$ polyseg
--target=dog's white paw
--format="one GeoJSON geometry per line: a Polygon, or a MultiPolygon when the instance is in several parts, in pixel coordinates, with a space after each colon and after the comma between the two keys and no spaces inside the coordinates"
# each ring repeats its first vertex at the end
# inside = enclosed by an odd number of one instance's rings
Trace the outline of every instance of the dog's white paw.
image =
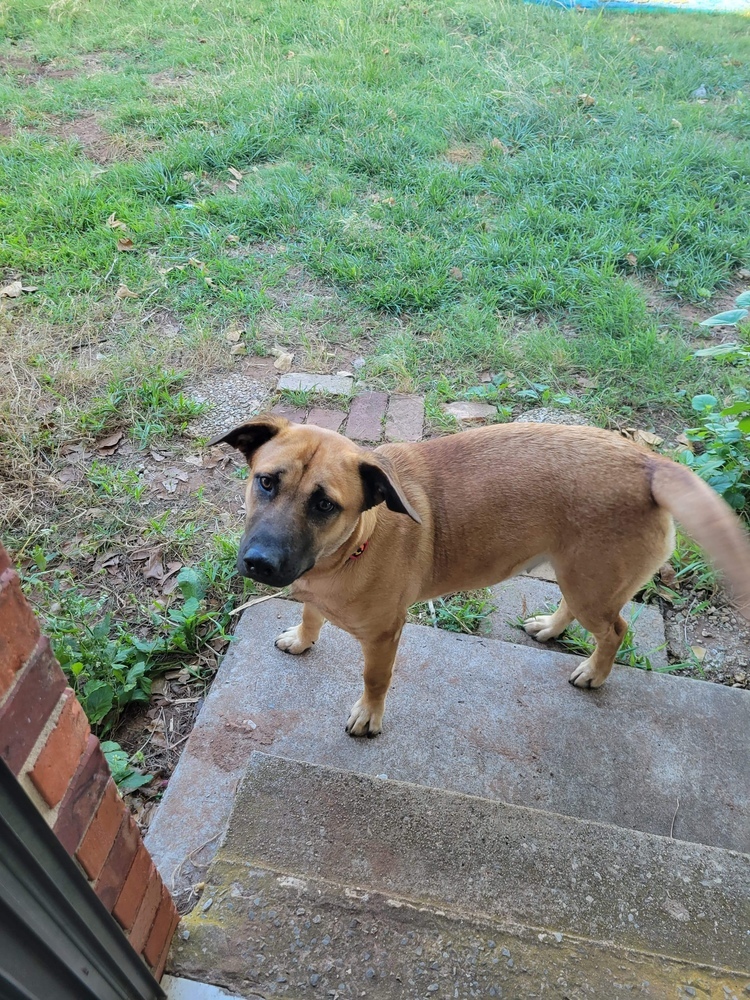
{"type": "Polygon", "coordinates": [[[524,623],[524,630],[538,641],[545,642],[552,638],[556,638],[559,633],[553,626],[554,615],[539,615],[527,619],[524,623]]]}
{"type": "Polygon", "coordinates": [[[301,637],[302,629],[301,623],[300,625],[287,629],[278,636],[275,641],[275,646],[279,649],[290,654],[299,655],[303,653],[314,645],[313,641],[306,641],[301,637]]]}
{"type": "Polygon", "coordinates": [[[346,731],[350,736],[359,737],[365,736],[374,737],[381,733],[384,708],[374,709],[366,705],[361,697],[352,708],[346,727],[346,731]]]}
{"type": "Polygon", "coordinates": [[[591,665],[591,658],[587,658],[580,663],[571,674],[569,681],[571,684],[580,688],[597,688],[603,684],[607,677],[598,675],[591,665]]]}

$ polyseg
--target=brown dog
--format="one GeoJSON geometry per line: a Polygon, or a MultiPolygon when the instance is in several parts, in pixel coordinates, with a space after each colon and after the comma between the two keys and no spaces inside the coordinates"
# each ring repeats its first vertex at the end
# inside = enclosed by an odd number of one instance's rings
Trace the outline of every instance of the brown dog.
{"type": "Polygon", "coordinates": [[[578,687],[598,687],[606,680],[627,627],[620,609],[671,554],[674,544],[673,514],[705,549],[730,582],[743,614],[750,617],[750,546],[737,517],[712,489],[684,467],[649,452],[611,432],[590,428],[515,423],[482,428],[416,444],[390,444],[369,452],[337,433],[271,416],[261,416],[212,441],[228,443],[246,455],[251,473],[246,495],[246,525],[238,555],[239,573],[271,586],[294,584],[293,594],[304,602],[301,624],[280,634],[275,644],[284,651],[300,655],[315,643],[326,618],[358,639],[364,652],[364,693],[353,707],[346,728],[352,736],[378,735],[401,631],[410,605],[448,593],[493,585],[546,556],[553,564],[564,597],[555,613],[528,619],[525,630],[542,642],[557,636],[576,618],[597,640],[593,654],[577,666],[569,680],[578,687]]]}

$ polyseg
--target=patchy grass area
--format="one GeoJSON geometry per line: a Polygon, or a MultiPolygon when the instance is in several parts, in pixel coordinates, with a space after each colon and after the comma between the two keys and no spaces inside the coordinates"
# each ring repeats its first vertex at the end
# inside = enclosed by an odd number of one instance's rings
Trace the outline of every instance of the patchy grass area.
{"type": "MultiPolygon", "coordinates": [[[[198,441],[183,437],[200,409],[189,391],[208,373],[245,373],[268,393],[275,345],[294,353],[296,366],[329,372],[364,357],[359,373],[371,386],[426,392],[434,426],[446,426],[439,402],[478,396],[496,404],[500,420],[538,403],[570,406],[597,423],[655,429],[670,440],[694,422],[689,400],[700,393],[722,402],[748,380],[736,357],[694,358],[694,349],[722,341],[722,327],[699,330],[695,320],[731,306],[750,265],[750,37],[742,17],[593,13],[485,0],[424,4],[386,0],[242,2],[87,5],[77,0],[8,0],[0,6],[0,466],[3,536],[24,568],[40,610],[65,646],[65,621],[99,621],[88,658],[72,646],[70,671],[82,686],[96,679],[88,670],[110,641],[124,649],[123,678],[100,725],[114,725],[126,701],[148,696],[147,679],[170,670],[173,700],[151,709],[152,747],[181,738],[209,677],[241,588],[231,575],[231,544],[241,509],[241,470],[228,459],[207,458],[198,441]],[[199,596],[186,597],[184,568],[199,566],[199,596]],[[185,642],[180,615],[209,615],[185,642]]],[[[145,765],[168,771],[168,757],[156,755],[145,765]]],[[[92,686],[102,712],[110,694],[92,686]]]]}

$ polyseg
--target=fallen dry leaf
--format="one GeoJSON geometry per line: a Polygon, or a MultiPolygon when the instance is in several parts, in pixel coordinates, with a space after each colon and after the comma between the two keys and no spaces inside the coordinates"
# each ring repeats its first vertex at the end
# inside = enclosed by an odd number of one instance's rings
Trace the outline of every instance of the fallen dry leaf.
{"type": "Polygon", "coordinates": [[[286,352],[282,352],[276,359],[274,363],[274,368],[279,372],[283,374],[289,372],[292,367],[294,356],[292,353],[286,352]]]}
{"type": "Polygon", "coordinates": [[[234,180],[224,182],[226,187],[233,193],[236,193],[238,189],[238,181],[234,180]]]}
{"type": "Polygon", "coordinates": [[[21,281],[17,280],[1,288],[0,289],[0,297],[16,298],[22,294],[23,286],[21,281]]]}
{"type": "Polygon", "coordinates": [[[676,582],[676,572],[673,566],[669,563],[665,563],[659,569],[658,574],[661,582],[666,586],[674,589],[676,582]]]}
{"type": "Polygon", "coordinates": [[[124,432],[120,430],[97,442],[95,446],[100,454],[110,454],[114,452],[124,436],[124,432]]]}
{"type": "Polygon", "coordinates": [[[112,229],[126,230],[127,226],[123,221],[116,219],[116,215],[114,212],[107,218],[107,226],[112,229]]]}
{"type": "Polygon", "coordinates": [[[238,181],[242,180],[244,176],[242,172],[230,166],[227,169],[230,174],[238,181]]]}
{"type": "Polygon", "coordinates": [[[201,269],[206,269],[206,264],[200,260],[196,258],[191,257],[187,263],[192,266],[201,269]]]}
{"type": "Polygon", "coordinates": [[[58,482],[65,485],[76,482],[82,477],[82,471],[74,466],[68,466],[60,471],[57,477],[58,482]]]}
{"type": "Polygon", "coordinates": [[[161,548],[156,548],[151,551],[142,571],[145,579],[161,580],[164,575],[164,570],[161,557],[161,548]]]}
{"type": "Polygon", "coordinates": [[[639,444],[652,448],[656,447],[663,443],[663,438],[649,431],[638,428],[629,427],[622,430],[621,434],[639,444]]]}
{"type": "Polygon", "coordinates": [[[137,298],[139,294],[129,289],[127,285],[123,284],[118,287],[118,288],[115,294],[115,297],[121,300],[128,298],[137,298]]]}
{"type": "Polygon", "coordinates": [[[108,569],[116,567],[120,561],[120,557],[119,553],[109,552],[103,554],[97,558],[94,564],[94,571],[98,572],[105,568],[108,569]]]}
{"type": "Polygon", "coordinates": [[[121,237],[117,243],[117,250],[121,252],[127,252],[134,251],[136,248],[134,242],[130,238],[126,237],[121,237]]]}
{"type": "Polygon", "coordinates": [[[596,100],[590,95],[586,93],[583,93],[577,96],[577,101],[581,106],[586,107],[591,107],[596,104],[596,100]]]}
{"type": "Polygon", "coordinates": [[[694,655],[699,662],[703,662],[705,658],[706,654],[706,649],[701,646],[692,646],[691,649],[694,655]]]}

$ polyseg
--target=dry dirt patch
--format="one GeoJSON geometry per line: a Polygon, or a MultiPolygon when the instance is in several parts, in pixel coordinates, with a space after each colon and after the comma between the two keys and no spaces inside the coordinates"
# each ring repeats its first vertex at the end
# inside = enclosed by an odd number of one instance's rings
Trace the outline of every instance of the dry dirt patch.
{"type": "Polygon", "coordinates": [[[90,112],[71,120],[65,121],[56,120],[51,124],[49,130],[52,135],[67,141],[74,140],[78,141],[86,157],[98,163],[103,164],[129,158],[132,154],[120,143],[113,139],[100,123],[95,112],[90,112]]]}

